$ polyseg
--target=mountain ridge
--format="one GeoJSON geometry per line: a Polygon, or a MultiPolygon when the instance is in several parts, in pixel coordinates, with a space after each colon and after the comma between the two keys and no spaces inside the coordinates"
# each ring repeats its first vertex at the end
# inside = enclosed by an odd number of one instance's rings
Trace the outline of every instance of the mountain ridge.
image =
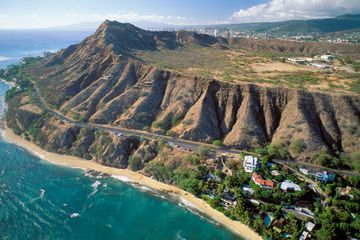
{"type": "Polygon", "coordinates": [[[155,132],[185,139],[208,142],[220,139],[227,146],[243,149],[249,149],[271,143],[285,146],[294,157],[311,160],[318,153],[336,154],[334,148],[349,153],[360,151],[360,133],[358,128],[354,127],[360,124],[360,96],[356,95],[351,96],[310,92],[304,90],[262,86],[248,83],[234,84],[204,78],[184,76],[173,71],[156,68],[148,65],[131,54],[133,50],[142,49],[153,51],[165,46],[180,46],[188,44],[198,44],[203,47],[216,47],[223,44],[222,39],[186,32],[169,33],[144,31],[128,24],[124,25],[109,21],[101,25],[97,32],[79,44],[71,46],[50,57],[33,67],[28,69],[28,73],[36,78],[36,82],[47,102],[58,109],[69,118],[101,124],[118,125],[122,127],[138,129],[148,129],[155,132]],[[133,45],[125,45],[129,41],[133,45]],[[150,43],[143,44],[149,39],[150,43]],[[298,145],[296,149],[292,145],[298,145]],[[300,146],[301,152],[297,150],[300,146]]]}

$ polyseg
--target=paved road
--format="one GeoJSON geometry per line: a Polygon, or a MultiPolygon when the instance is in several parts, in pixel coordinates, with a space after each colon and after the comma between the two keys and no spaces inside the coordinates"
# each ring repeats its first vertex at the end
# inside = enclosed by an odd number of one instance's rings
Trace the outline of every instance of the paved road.
{"type": "Polygon", "coordinates": [[[356,176],[360,175],[360,173],[356,171],[352,171],[344,170],[333,169],[317,165],[305,162],[299,162],[291,161],[276,159],[275,161],[280,164],[295,164],[300,167],[303,167],[316,170],[317,171],[327,171],[336,173],[343,176],[356,176]]]}
{"type": "Polygon", "coordinates": [[[225,152],[231,154],[237,155],[244,151],[224,147],[220,147],[210,144],[181,139],[175,138],[144,131],[124,128],[116,126],[102,125],[104,124],[87,123],[77,122],[65,116],[61,113],[59,111],[55,110],[48,105],[40,94],[40,91],[34,82],[33,83],[36,91],[35,92],[44,108],[50,111],[60,119],[66,122],[70,122],[77,126],[82,126],[80,127],[88,126],[96,128],[110,131],[116,134],[129,135],[134,135],[134,136],[150,138],[155,139],[160,139],[166,142],[171,142],[183,148],[189,149],[195,151],[201,147],[207,147],[216,153],[220,154],[225,152]]]}
{"type": "MultiPolygon", "coordinates": [[[[243,153],[254,155],[258,155],[256,153],[224,147],[220,147],[209,144],[187,140],[179,139],[157,134],[139,130],[123,128],[117,126],[113,126],[103,125],[91,123],[80,123],[68,118],[58,111],[53,109],[45,102],[40,93],[40,91],[34,82],[33,83],[36,91],[35,91],[43,106],[61,119],[65,121],[70,122],[78,126],[89,126],[114,132],[115,134],[132,135],[142,137],[151,138],[155,138],[160,139],[166,142],[171,142],[182,147],[190,150],[195,151],[201,147],[208,147],[217,154],[221,154],[225,152],[230,154],[237,155],[243,153]]],[[[334,170],[330,170],[342,175],[355,176],[360,175],[360,173],[353,171],[348,171],[334,170]]],[[[305,164],[313,168],[319,168],[319,167],[308,163],[304,163],[296,161],[291,162],[297,165],[297,166],[301,166],[305,164]]],[[[282,160],[276,160],[283,165],[287,161],[282,160]]]]}

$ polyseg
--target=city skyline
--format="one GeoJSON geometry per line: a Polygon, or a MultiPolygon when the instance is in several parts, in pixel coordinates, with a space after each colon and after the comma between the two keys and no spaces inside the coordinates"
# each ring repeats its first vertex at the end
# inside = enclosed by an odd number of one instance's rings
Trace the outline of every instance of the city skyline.
{"type": "Polygon", "coordinates": [[[22,0],[16,0],[3,3],[0,12],[0,29],[23,29],[44,28],[90,22],[100,22],[107,19],[133,23],[144,21],[149,22],[178,25],[192,25],[234,23],[256,22],[267,21],[279,21],[297,19],[311,19],[332,17],[349,13],[353,14],[360,12],[360,6],[356,0],[246,0],[242,1],[236,0],[228,0],[226,4],[213,0],[207,1],[203,0],[197,1],[169,1],[153,0],[151,1],[139,0],[135,2],[127,0],[117,1],[113,0],[101,1],[92,0],[90,1],[81,0],[75,1],[65,0],[60,2],[39,0],[28,1],[22,0]]]}

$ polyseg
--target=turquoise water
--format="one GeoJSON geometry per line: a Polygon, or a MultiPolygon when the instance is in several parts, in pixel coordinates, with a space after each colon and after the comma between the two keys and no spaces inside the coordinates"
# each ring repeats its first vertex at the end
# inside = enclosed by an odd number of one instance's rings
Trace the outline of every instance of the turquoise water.
{"type": "MultiPolygon", "coordinates": [[[[112,178],[93,175],[85,176],[82,170],[66,168],[45,162],[16,146],[5,142],[0,139],[0,239],[167,239],[232,239],[236,238],[231,232],[193,213],[177,204],[136,188],[112,178]]],[[[6,89],[4,84],[0,82],[0,96],[6,89]]],[[[0,113],[3,106],[0,100],[0,113]]]]}
{"type": "Polygon", "coordinates": [[[28,56],[37,56],[41,55],[46,51],[56,51],[69,45],[74,44],[79,42],[83,39],[91,34],[91,32],[71,31],[60,31],[38,30],[0,30],[0,68],[5,68],[7,65],[19,62],[23,57],[28,56]]]}

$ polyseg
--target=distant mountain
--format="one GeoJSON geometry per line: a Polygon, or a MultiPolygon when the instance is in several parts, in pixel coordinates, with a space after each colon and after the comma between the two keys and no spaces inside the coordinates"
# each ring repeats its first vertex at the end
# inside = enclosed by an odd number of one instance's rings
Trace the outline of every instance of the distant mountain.
{"type": "Polygon", "coordinates": [[[221,29],[235,29],[241,31],[246,31],[256,33],[261,33],[284,34],[308,34],[310,33],[325,34],[343,31],[353,30],[357,31],[360,27],[360,14],[355,15],[348,14],[340,16],[333,18],[322,19],[302,20],[294,20],[278,22],[245,23],[239,24],[214,25],[212,26],[201,26],[201,28],[206,28],[210,29],[214,28],[221,29]]]}

